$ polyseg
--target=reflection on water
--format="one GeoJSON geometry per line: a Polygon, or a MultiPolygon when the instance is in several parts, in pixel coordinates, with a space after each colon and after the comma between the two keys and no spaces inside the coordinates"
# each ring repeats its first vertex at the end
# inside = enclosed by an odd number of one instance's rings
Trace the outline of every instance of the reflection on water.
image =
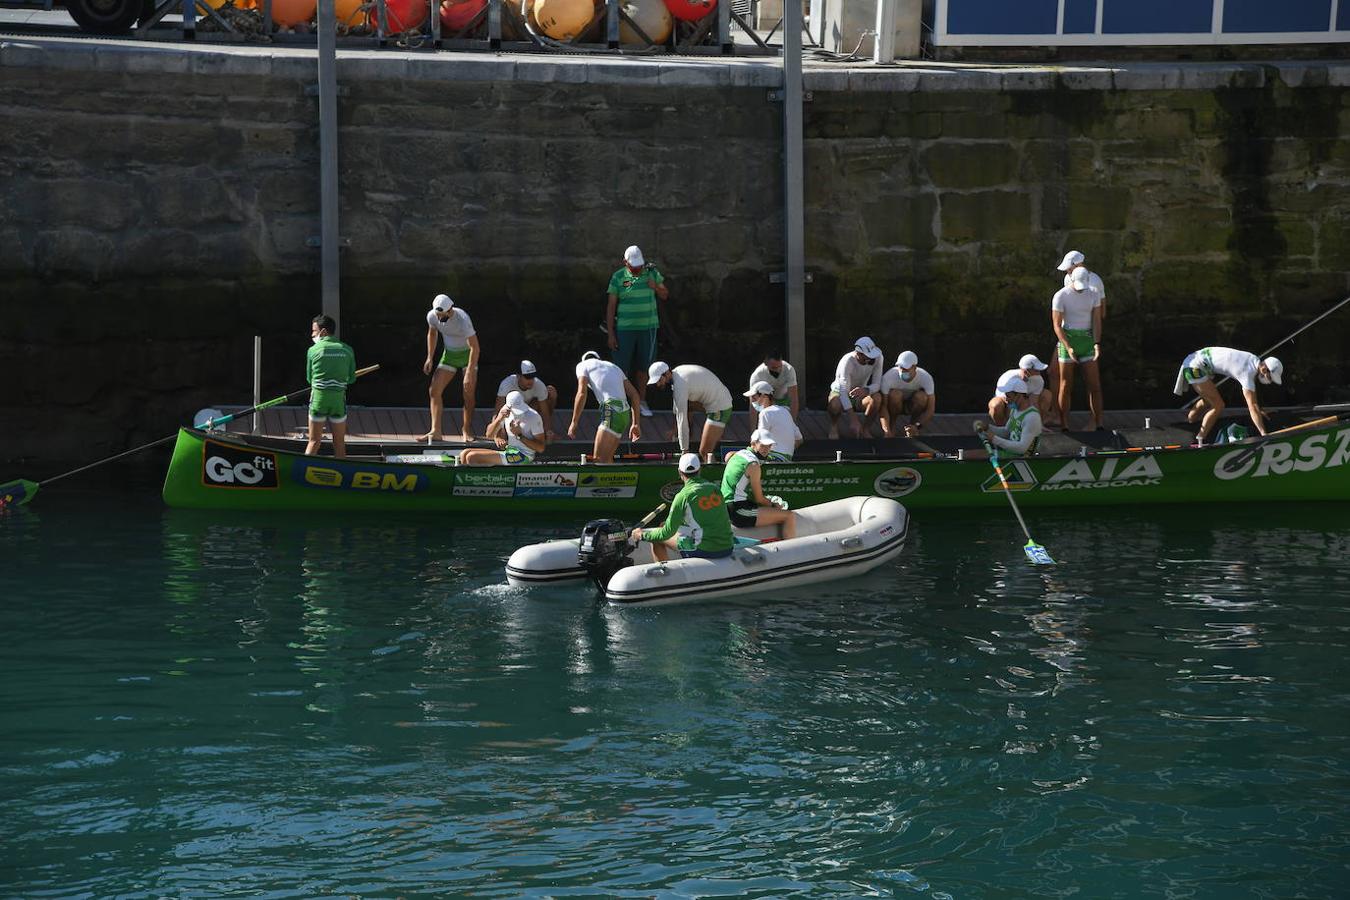
{"type": "Polygon", "coordinates": [[[1049,569],[1026,566],[1012,516],[924,515],[899,562],[862,578],[733,601],[653,609],[610,609],[583,586],[530,592],[505,585],[501,566],[513,547],[579,524],[200,514],[99,501],[48,504],[0,520],[5,571],[6,701],[0,708],[0,835],[6,848],[5,895],[347,894],[881,896],[923,893],[933,897],[1334,895],[1343,889],[1343,835],[1350,825],[1349,696],[1339,687],[1350,627],[1350,524],[1334,510],[1123,511],[1036,516],[1034,532],[1062,565],[1049,569]]]}

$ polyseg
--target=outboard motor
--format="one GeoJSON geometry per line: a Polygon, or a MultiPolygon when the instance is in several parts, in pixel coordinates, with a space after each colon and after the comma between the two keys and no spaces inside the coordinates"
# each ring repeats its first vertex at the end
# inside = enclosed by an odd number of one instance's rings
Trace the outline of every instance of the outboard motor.
{"type": "Polygon", "coordinates": [[[611,577],[620,569],[633,564],[631,554],[635,548],[628,542],[629,530],[621,521],[614,519],[598,519],[587,523],[583,528],[577,556],[578,563],[603,592],[611,577]]]}

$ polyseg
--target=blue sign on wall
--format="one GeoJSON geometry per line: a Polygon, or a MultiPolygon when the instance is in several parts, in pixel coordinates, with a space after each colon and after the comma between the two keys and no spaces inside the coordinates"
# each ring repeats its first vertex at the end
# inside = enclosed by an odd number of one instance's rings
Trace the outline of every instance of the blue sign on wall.
{"type": "Polygon", "coordinates": [[[1293,43],[1350,41],[1350,0],[936,0],[928,24],[938,46],[1076,46],[1293,43]]]}

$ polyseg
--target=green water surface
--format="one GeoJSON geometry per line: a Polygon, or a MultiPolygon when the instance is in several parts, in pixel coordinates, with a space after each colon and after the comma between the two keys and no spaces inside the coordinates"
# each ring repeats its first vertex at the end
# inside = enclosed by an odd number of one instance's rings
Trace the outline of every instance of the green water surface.
{"type": "Polygon", "coordinates": [[[1062,563],[1051,571],[1028,567],[1011,514],[917,516],[901,559],[863,578],[756,598],[644,610],[604,608],[586,589],[521,590],[506,586],[501,565],[515,546],[573,530],[579,522],[188,514],[162,509],[151,496],[53,491],[1,520],[0,895],[18,897],[746,896],[751,897],[1337,897],[1350,886],[1350,509],[1192,508],[1033,514],[1032,532],[1062,563]]]}

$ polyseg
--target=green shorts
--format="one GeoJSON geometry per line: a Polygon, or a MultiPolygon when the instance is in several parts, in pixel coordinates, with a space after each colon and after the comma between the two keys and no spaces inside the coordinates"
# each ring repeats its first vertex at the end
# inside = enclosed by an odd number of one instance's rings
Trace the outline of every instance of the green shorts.
{"type": "Polygon", "coordinates": [[[637,330],[617,330],[617,346],[611,361],[621,369],[626,376],[641,372],[645,382],[645,373],[656,357],[657,328],[637,330]]]}
{"type": "Polygon", "coordinates": [[[345,396],[345,391],[313,389],[311,393],[309,412],[310,421],[322,422],[326,421],[333,424],[340,424],[346,421],[345,396]]]}
{"type": "MultiPolygon", "coordinates": [[[[1088,329],[1064,329],[1079,362],[1089,362],[1095,360],[1095,347],[1092,330],[1088,329]]],[[[1062,362],[1072,362],[1068,350],[1061,341],[1057,346],[1058,359],[1062,362]]]]}
{"type": "Polygon", "coordinates": [[[439,361],[439,368],[446,368],[454,370],[462,369],[468,364],[470,357],[470,349],[467,347],[455,349],[445,349],[439,361]]]}
{"type": "Polygon", "coordinates": [[[711,424],[717,427],[724,428],[728,425],[731,419],[732,409],[727,407],[726,409],[706,413],[706,423],[711,424]]]}
{"type": "Polygon", "coordinates": [[[608,400],[602,406],[601,429],[616,435],[621,438],[625,437],[632,424],[632,409],[622,400],[608,400]]]}
{"type": "Polygon", "coordinates": [[[1209,354],[1203,351],[1198,351],[1187,356],[1183,363],[1183,373],[1187,384],[1196,384],[1210,380],[1213,374],[1212,361],[1209,354]]]}

